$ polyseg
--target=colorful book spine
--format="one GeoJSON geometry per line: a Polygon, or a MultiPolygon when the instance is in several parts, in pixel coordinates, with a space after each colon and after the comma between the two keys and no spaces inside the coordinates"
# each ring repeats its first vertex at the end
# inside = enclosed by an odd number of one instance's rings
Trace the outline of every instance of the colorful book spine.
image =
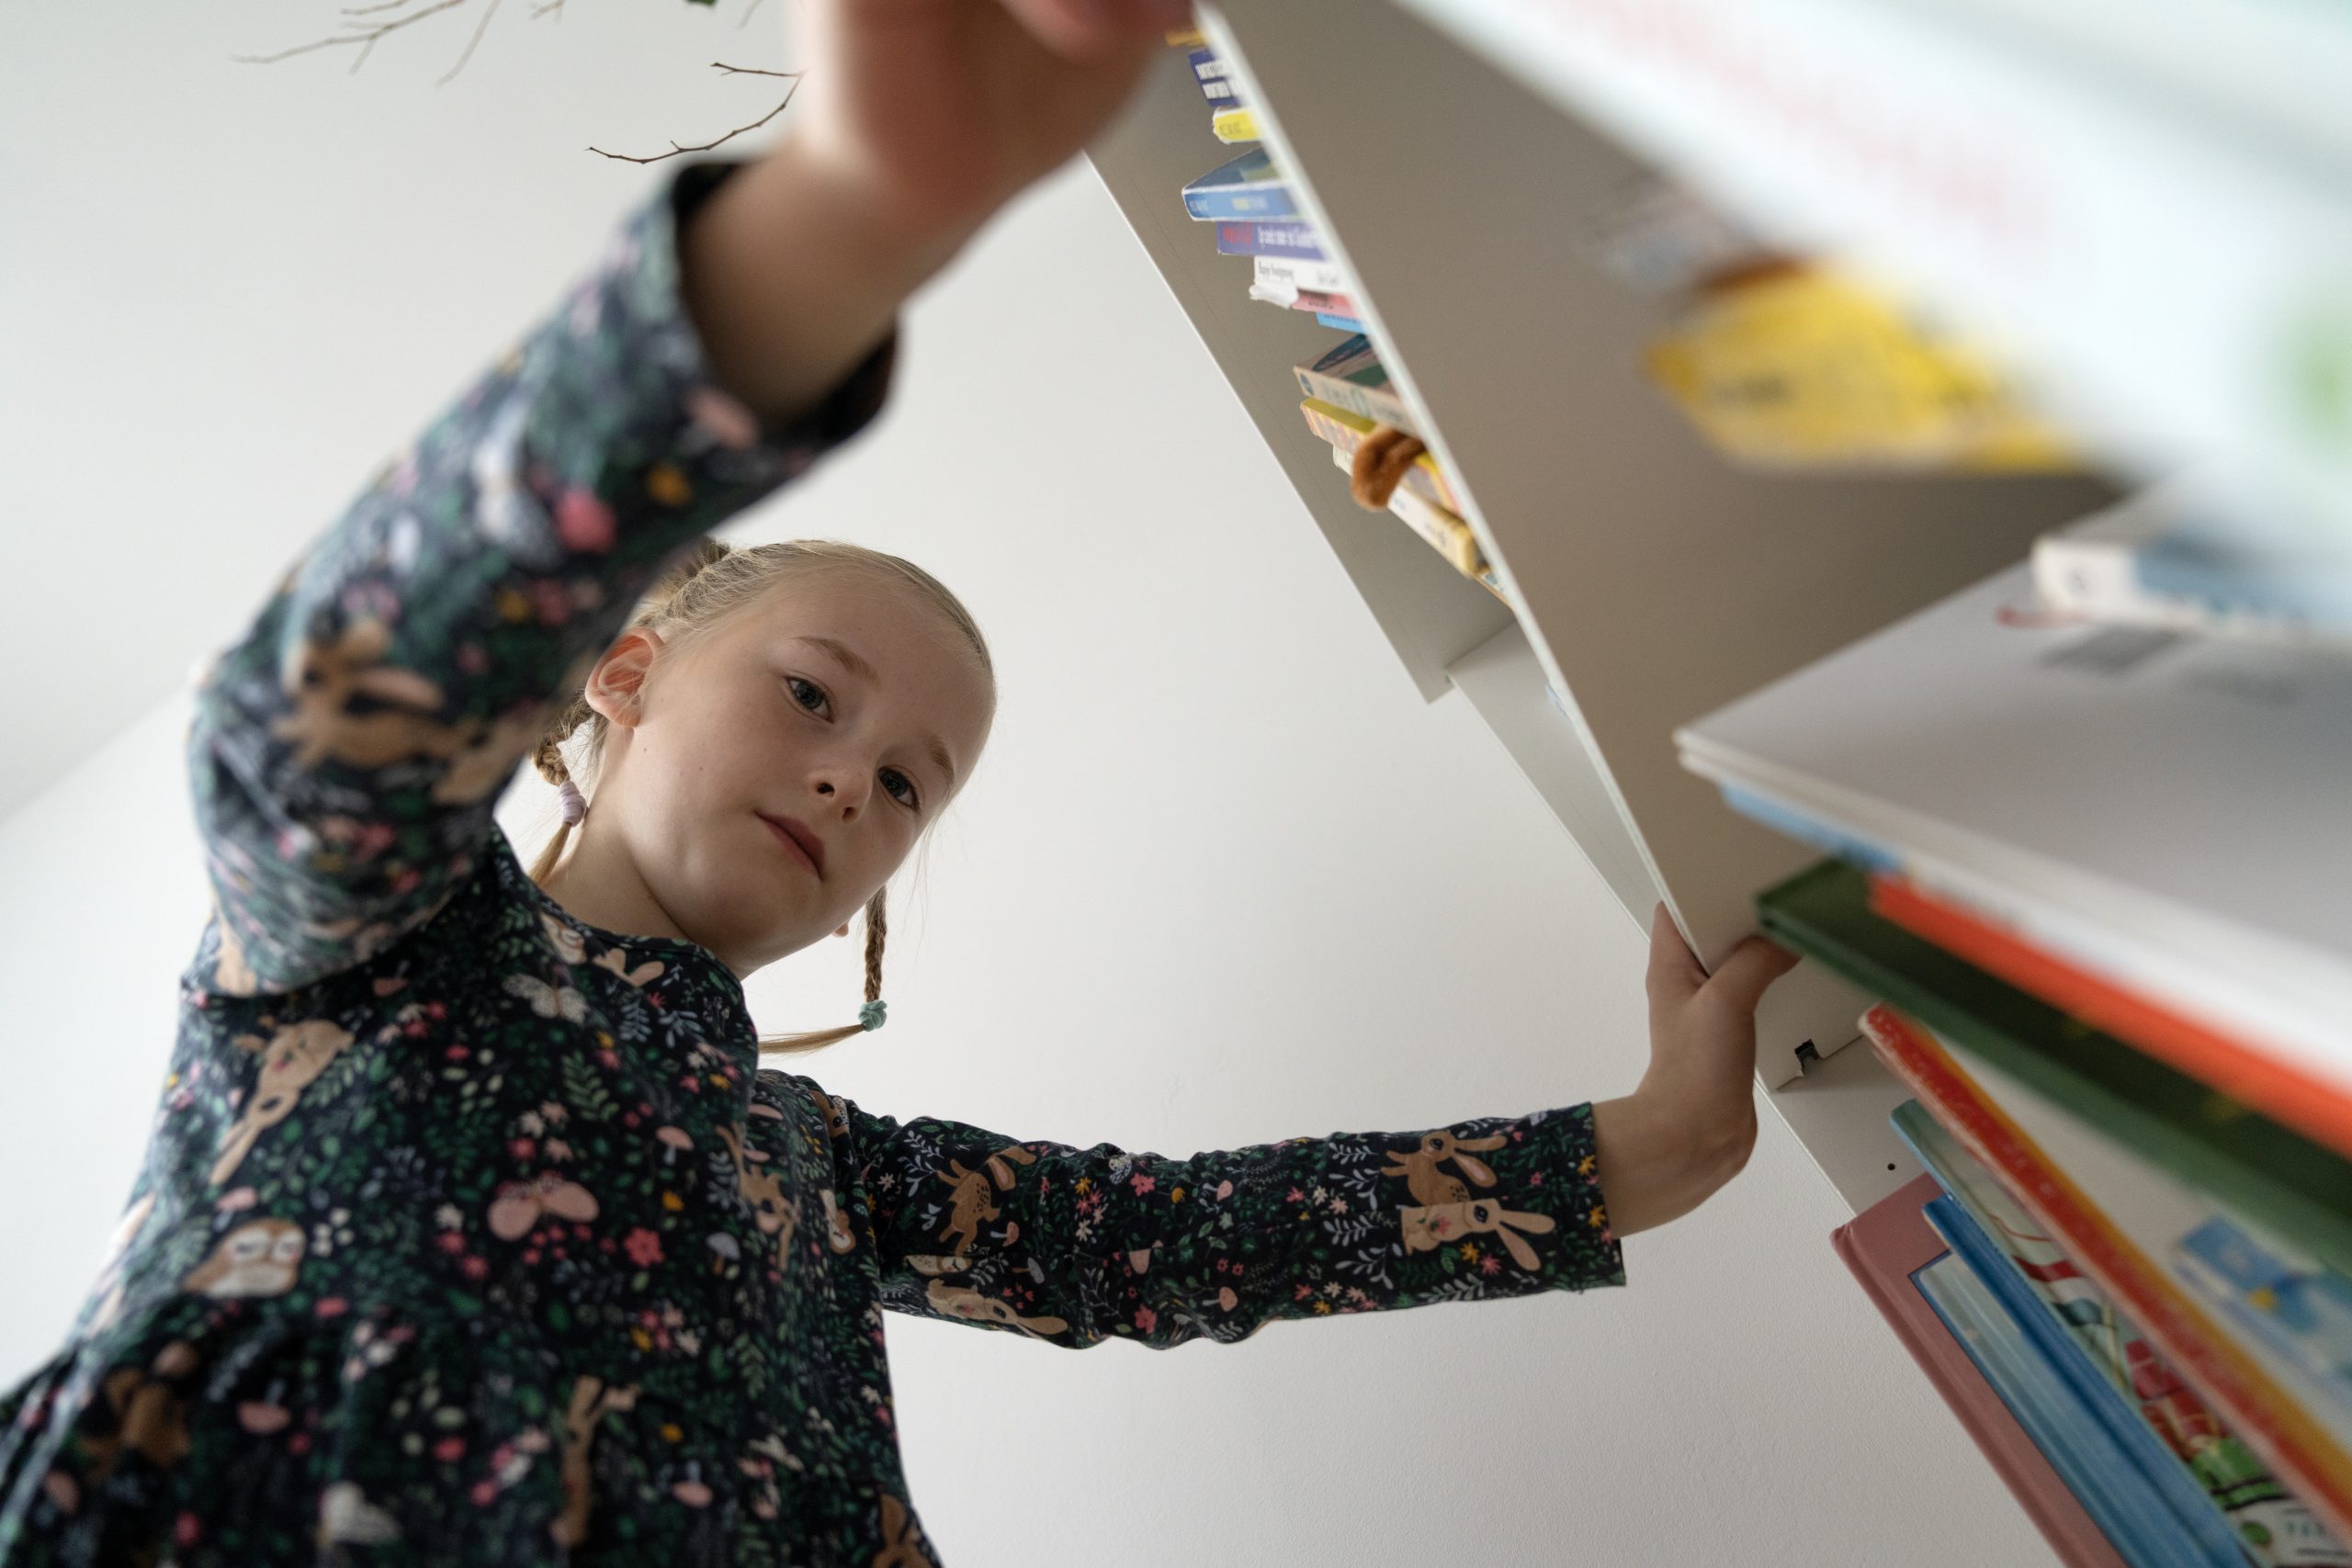
{"type": "Polygon", "coordinates": [[[1182,193],[1187,211],[1196,220],[1277,219],[1294,217],[1297,209],[1288,185],[1274,169],[1270,155],[1260,146],[1243,153],[1186,185],[1182,193]]]}
{"type": "MultiPolygon", "coordinates": [[[[1377,425],[1375,421],[1317,399],[1306,399],[1300,405],[1309,427],[1321,439],[1351,457],[1377,425]]],[[[1402,482],[1419,495],[1459,515],[1466,508],[1433,456],[1424,451],[1408,469],[1402,482]]]]}
{"type": "Polygon", "coordinates": [[[1303,394],[1419,435],[1414,419],[1365,336],[1357,333],[1308,365],[1293,367],[1303,394]]]}
{"type": "Polygon", "coordinates": [[[1936,1030],[1972,1058],[1988,1062],[2189,1187],[2207,1192],[2352,1273],[2352,1159],[2221,1094],[2201,1080],[2001,978],[1883,916],[1874,906],[1880,889],[1862,871],[1829,861],[1786,880],[1757,897],[1758,924],[1768,935],[1936,1030]]]}
{"type": "Polygon", "coordinates": [[[1319,261],[1327,257],[1319,235],[1310,223],[1295,221],[1251,222],[1229,221],[1216,224],[1216,250],[1225,254],[1289,256],[1319,261]]]}
{"type": "Polygon", "coordinates": [[[1833,1247],[2066,1568],[2128,1568],[2123,1560],[1991,1383],[1928,1297],[1923,1281],[1930,1269],[1964,1269],[1921,1213],[1923,1205],[1940,1194],[1934,1177],[1923,1174],[1830,1233],[1833,1247]]]}
{"type": "Polygon", "coordinates": [[[2185,1537],[2199,1541],[2215,1562],[2238,1568],[2242,1552],[2265,1568],[2352,1568],[2349,1554],[2176,1373],[2162,1355],[2001,1185],[1978,1165],[1917,1100],[1909,1100],[1891,1118],[1896,1130],[1973,1224],[1965,1239],[1938,1225],[1991,1287],[2146,1478],[2185,1537]]]}
{"type": "Polygon", "coordinates": [[[1933,1035],[1883,1004],[1863,1015],[1864,1034],[1883,1061],[1976,1159],[2002,1181],[2082,1269],[2115,1300],[2338,1540],[2352,1540],[2352,1457],[2303,1407],[2299,1398],[2245,1353],[2010,1117],[1984,1093],[1933,1035]]]}
{"type": "Polygon", "coordinates": [[[1229,143],[1253,142],[1261,139],[1254,109],[1247,106],[1235,104],[1218,107],[1212,117],[1212,130],[1218,140],[1229,143]]]}
{"type": "Polygon", "coordinates": [[[2245,1559],[2200,1492],[2187,1499],[2206,1512],[2211,1533],[2191,1534],[2181,1512],[2152,1479],[2143,1461],[2163,1457],[2140,1452],[2138,1440],[2152,1440],[2127,1410],[2119,1409],[2111,1390],[2083,1362],[2040,1300],[2023,1287],[2001,1253],[1961,1204],[1947,1195],[1925,1204],[1924,1215],[1990,1294],[2006,1331],[2015,1331],[2018,1354],[2031,1361],[2042,1398],[2065,1410],[2062,1438],[2070,1457],[2090,1478],[2094,1513],[2132,1562],[2149,1568],[2244,1568],[2245,1559]]]}
{"type": "Polygon", "coordinates": [[[1359,318],[1318,310],[1316,317],[1320,324],[1338,330],[1353,333],[1361,333],[1366,331],[1366,323],[1359,318]]]}
{"type": "Polygon", "coordinates": [[[1312,292],[1344,297],[1351,287],[1343,268],[1336,261],[1261,255],[1253,261],[1254,292],[1261,298],[1312,292]]]}
{"type": "Polygon", "coordinates": [[[1897,875],[1881,874],[1871,886],[1871,908],[1883,918],[2017,987],[2060,1008],[2306,1136],[2352,1157],[2352,1097],[2338,1081],[2304,1069],[2296,1058],[2259,1048],[2222,1029],[2089,970],[1990,917],[1897,875]]]}
{"type": "Polygon", "coordinates": [[[1237,87],[1231,76],[1229,65],[1216,56],[1211,48],[1199,48],[1188,53],[1188,62],[1204,96],[1213,106],[1221,108],[1237,105],[1239,101],[1237,87]]]}

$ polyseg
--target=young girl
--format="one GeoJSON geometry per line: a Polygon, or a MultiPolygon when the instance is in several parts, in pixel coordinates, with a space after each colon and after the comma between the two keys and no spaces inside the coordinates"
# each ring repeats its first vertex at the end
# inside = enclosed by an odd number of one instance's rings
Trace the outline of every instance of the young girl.
{"type": "Polygon", "coordinates": [[[1067,0],[815,0],[808,88],[787,136],[759,160],[681,164],[555,310],[372,480],[205,676],[187,750],[217,908],[182,979],[182,1026],[148,1154],[108,1260],[62,1349],[0,1401],[0,1563],[783,1563],[910,1568],[940,1560],[905,1493],[879,1313],[889,1308],[1072,1346],[1239,1340],[1272,1320],[1623,1284],[1622,1237],[1689,1212],[1742,1167],[1752,1145],[1752,1009],[1789,955],[1753,939],[1709,979],[1661,914],[1653,928],[1651,1065],[1627,1098],[1420,1131],[1295,1139],[1178,1160],[874,1113],[761,1060],[880,1026],[885,884],[978,764],[995,701],[986,642],[948,590],[909,562],[842,544],[727,549],[704,537],[868,423],[890,380],[898,307],[1009,198],[1074,153],[1117,109],[1174,14],[1067,0]],[[757,1036],[741,981],[864,913],[866,1004],[854,1026],[783,1041],[757,1036]],[[527,874],[491,811],[525,755],[562,788],[566,823],[527,874]],[[559,745],[585,726],[578,781],[559,745]]]}

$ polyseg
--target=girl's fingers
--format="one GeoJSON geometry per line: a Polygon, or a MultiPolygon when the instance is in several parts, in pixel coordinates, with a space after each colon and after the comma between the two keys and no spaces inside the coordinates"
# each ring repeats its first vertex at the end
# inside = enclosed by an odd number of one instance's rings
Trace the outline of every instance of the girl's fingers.
{"type": "Polygon", "coordinates": [[[1039,42],[1055,53],[1080,64],[1102,62],[1130,47],[1139,36],[1157,39],[1170,28],[1184,25],[1190,15],[1189,0],[998,0],[1039,42]]]}
{"type": "Polygon", "coordinates": [[[1735,1007],[1743,1014],[1752,1013],[1768,986],[1799,964],[1799,956],[1759,936],[1750,936],[1739,944],[1708,981],[1708,987],[1718,994],[1724,1004],[1735,1007]]]}
{"type": "Polygon", "coordinates": [[[1709,979],[1702,964],[1684,941],[1662,901],[1654,909],[1646,987],[1652,1002],[1669,1002],[1694,993],[1709,979]]]}

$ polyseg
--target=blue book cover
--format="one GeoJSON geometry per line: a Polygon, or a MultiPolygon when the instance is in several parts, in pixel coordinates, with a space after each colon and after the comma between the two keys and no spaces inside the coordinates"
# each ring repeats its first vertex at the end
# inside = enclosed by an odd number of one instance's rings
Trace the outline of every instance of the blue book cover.
{"type": "MultiPolygon", "coordinates": [[[[1914,1283],[2062,1481],[2131,1568],[2156,1568],[2167,1560],[2143,1554],[2134,1527],[2134,1512],[2144,1517],[2154,1506],[2154,1500],[2133,1493],[2128,1470],[2121,1489],[2109,1484],[2109,1475],[2094,1462],[2081,1435],[2097,1429],[2086,1414],[2064,1398],[2053,1374],[2035,1357],[1999,1303],[1958,1254],[1948,1252],[1913,1274],[1914,1283]]],[[[1922,1210],[1933,1218],[1933,1202],[1922,1210]]]]}
{"type": "MultiPolygon", "coordinates": [[[[1983,1258],[1983,1234],[1950,1195],[1928,1202],[1921,1212],[1962,1266],[1960,1274],[1946,1274],[1931,1292],[1922,1278],[1922,1290],[2021,1426],[2131,1568],[2210,1568],[2214,1560],[2193,1545],[2139,1472],[2026,1330],[1994,1281],[2005,1267],[1998,1258],[1983,1258]]],[[[2244,1568],[2246,1560],[2233,1548],[2226,1568],[2244,1568]]]]}
{"type": "Polygon", "coordinates": [[[1195,220],[1276,219],[1295,216],[1297,211],[1290,189],[1264,147],[1254,147],[1186,185],[1182,193],[1187,210],[1195,220]]]}
{"type": "Polygon", "coordinates": [[[2109,1449],[2137,1472],[2166,1518],[2158,1527],[2179,1549],[2165,1560],[2213,1568],[2242,1568],[2245,1561],[2231,1522],[2115,1386],[2093,1363],[2075,1335],[2058,1321],[2052,1307],[2019,1274],[2008,1253],[1987,1235],[1964,1203],[1949,1193],[1927,1206],[1930,1223],[2000,1301],[2041,1359],[2063,1382],[2070,1395],[2106,1433],[2109,1449]]]}
{"type": "Polygon", "coordinates": [[[1351,333],[1363,333],[1366,330],[1364,323],[1358,319],[1317,311],[1315,316],[1320,324],[1351,333]]]}
{"type": "Polygon", "coordinates": [[[1309,223],[1287,220],[1272,222],[1222,221],[1217,224],[1216,243],[1219,254],[1255,256],[1260,254],[1309,260],[1328,260],[1317,230],[1309,223]]]}

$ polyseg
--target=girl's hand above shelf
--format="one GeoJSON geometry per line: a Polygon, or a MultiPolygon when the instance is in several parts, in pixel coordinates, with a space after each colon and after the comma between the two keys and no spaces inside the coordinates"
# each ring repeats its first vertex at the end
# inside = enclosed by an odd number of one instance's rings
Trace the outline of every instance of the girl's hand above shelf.
{"type": "Polygon", "coordinates": [[[688,311],[721,383],[764,419],[781,423],[818,401],[881,341],[907,297],[942,268],[1004,204],[1080,151],[1125,104],[1169,28],[1189,18],[1189,0],[808,0],[798,52],[804,72],[775,147],[711,197],[680,238],[682,281],[688,311]]]}

